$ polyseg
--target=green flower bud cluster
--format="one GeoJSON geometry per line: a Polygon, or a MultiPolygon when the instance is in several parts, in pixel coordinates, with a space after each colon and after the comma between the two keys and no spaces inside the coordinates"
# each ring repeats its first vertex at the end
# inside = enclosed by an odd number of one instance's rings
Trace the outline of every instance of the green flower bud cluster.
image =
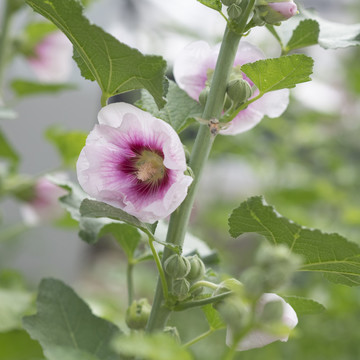
{"type": "Polygon", "coordinates": [[[243,273],[242,279],[245,289],[249,296],[257,297],[264,293],[271,292],[279,288],[287,283],[301,263],[299,256],[292,254],[286,246],[274,246],[264,245],[259,248],[255,258],[255,266],[251,267],[243,273]]]}
{"type": "Polygon", "coordinates": [[[151,306],[145,298],[144,298],[139,300],[134,300],[130,306],[127,310],[125,320],[127,325],[130,329],[137,330],[144,329],[147,323],[151,310],[151,306]]]}
{"type": "MultiPolygon", "coordinates": [[[[197,255],[186,257],[176,254],[174,254],[167,259],[164,264],[164,268],[166,272],[172,279],[172,289],[171,293],[175,296],[178,301],[182,301],[188,297],[190,288],[193,283],[203,278],[205,274],[205,266],[201,259],[197,255]]],[[[197,288],[196,294],[200,294],[203,288],[197,288]]]]}

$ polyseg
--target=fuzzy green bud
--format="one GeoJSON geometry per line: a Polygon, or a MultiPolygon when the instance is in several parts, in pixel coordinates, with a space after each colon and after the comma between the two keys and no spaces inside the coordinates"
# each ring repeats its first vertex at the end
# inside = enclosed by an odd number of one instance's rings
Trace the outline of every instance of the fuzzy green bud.
{"type": "Polygon", "coordinates": [[[189,272],[186,277],[187,281],[193,282],[197,281],[203,278],[205,274],[205,266],[202,260],[196,255],[192,256],[187,257],[188,260],[191,266],[191,268],[189,272]]]}
{"type": "Polygon", "coordinates": [[[129,308],[127,309],[126,314],[125,321],[129,328],[135,330],[144,329],[147,323],[151,311],[151,307],[146,298],[141,299],[133,301],[129,308]]]}
{"type": "Polygon", "coordinates": [[[226,92],[229,97],[235,104],[239,105],[245,103],[252,95],[252,89],[250,85],[246,80],[242,79],[234,79],[229,82],[227,88],[226,92]]]}
{"type": "Polygon", "coordinates": [[[174,295],[177,299],[177,300],[181,301],[188,297],[190,288],[190,284],[186,279],[182,278],[180,279],[175,279],[172,284],[172,295],[174,295]]]}
{"type": "Polygon", "coordinates": [[[270,301],[264,305],[264,307],[261,313],[259,318],[259,322],[264,323],[273,323],[278,322],[280,321],[283,314],[283,310],[284,308],[283,303],[280,301],[270,301]]]}
{"type": "Polygon", "coordinates": [[[205,106],[208,96],[210,90],[209,87],[206,86],[200,93],[199,98],[199,103],[203,106],[205,106]]]}
{"type": "Polygon", "coordinates": [[[230,19],[236,19],[241,16],[242,11],[241,7],[238,5],[234,3],[227,8],[227,12],[230,19]]]}
{"type": "Polygon", "coordinates": [[[243,286],[241,282],[233,278],[229,278],[220,283],[217,288],[213,294],[214,296],[219,295],[220,295],[227,292],[232,291],[236,293],[240,293],[242,290],[243,286]]]}
{"type": "Polygon", "coordinates": [[[186,277],[187,275],[190,271],[191,267],[190,263],[188,259],[180,255],[176,254],[174,254],[167,259],[164,264],[164,268],[166,272],[171,278],[176,279],[180,279],[186,277]]]}

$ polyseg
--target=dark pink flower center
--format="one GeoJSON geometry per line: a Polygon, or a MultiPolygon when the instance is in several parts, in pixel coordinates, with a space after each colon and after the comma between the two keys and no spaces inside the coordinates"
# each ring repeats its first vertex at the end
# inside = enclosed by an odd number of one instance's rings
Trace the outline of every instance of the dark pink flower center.
{"type": "Polygon", "coordinates": [[[166,187],[169,181],[169,169],[166,168],[163,163],[164,157],[163,150],[151,148],[150,146],[134,143],[129,146],[132,155],[127,157],[119,166],[119,170],[127,174],[132,175],[134,184],[133,187],[136,192],[142,195],[150,195],[166,187]]]}

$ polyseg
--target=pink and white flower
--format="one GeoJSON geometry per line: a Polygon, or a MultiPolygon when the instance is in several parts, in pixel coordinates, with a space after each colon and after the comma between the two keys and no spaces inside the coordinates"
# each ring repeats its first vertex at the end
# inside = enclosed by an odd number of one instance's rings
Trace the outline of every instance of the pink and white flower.
{"type": "Polygon", "coordinates": [[[284,2],[269,2],[268,5],[271,9],[278,13],[278,16],[281,17],[281,21],[286,20],[297,14],[297,8],[296,4],[292,1],[286,1],[284,2]]]}
{"type": "MultiPolygon", "coordinates": [[[[295,311],[284,299],[277,295],[272,293],[264,293],[258,301],[256,309],[257,315],[261,315],[265,305],[270,302],[279,301],[281,302],[283,308],[283,312],[282,316],[280,320],[281,324],[287,328],[284,333],[280,334],[273,334],[266,331],[262,329],[256,329],[252,331],[246,336],[241,340],[237,346],[237,350],[240,351],[248,350],[265,346],[271,343],[279,340],[285,342],[288,340],[290,331],[297,325],[298,319],[295,311]]],[[[230,329],[228,326],[227,333],[226,342],[229,347],[232,343],[233,336],[230,329]]]]}
{"type": "MultiPolygon", "coordinates": [[[[220,48],[220,44],[212,48],[204,41],[198,41],[188,45],[179,55],[174,64],[174,76],[177,83],[189,96],[198,101],[200,93],[205,87],[208,80],[208,75],[215,67],[220,48]]],[[[227,135],[235,135],[249,130],[258,124],[262,119],[266,115],[272,118],[279,117],[287,108],[289,101],[289,89],[283,89],[264,94],[261,98],[250,104],[247,108],[243,110],[231,121],[226,129],[221,130],[220,134],[227,135]]],[[[254,46],[246,42],[241,42],[234,61],[234,67],[266,58],[261,50],[254,46]]],[[[243,78],[253,87],[253,82],[243,73],[243,78]]],[[[256,90],[252,96],[258,95],[258,90],[256,90]]]]}
{"type": "Polygon", "coordinates": [[[79,182],[85,192],[96,199],[121,209],[145,222],[152,223],[169,215],[178,207],[187,195],[187,190],[192,181],[191,177],[184,174],[187,168],[183,146],[177,134],[169,124],[129,104],[123,103],[113,103],[102,108],[98,115],[99,125],[96,125],[88,137],[85,145],[80,154],[77,164],[77,173],[79,182]]]}
{"type": "Polygon", "coordinates": [[[29,57],[28,60],[30,66],[41,81],[48,82],[64,82],[68,80],[72,67],[72,56],[73,50],[71,42],[68,39],[61,31],[54,31],[47,36],[35,46],[34,52],[34,56],[29,57]]]}
{"type": "Polygon", "coordinates": [[[65,190],[54,184],[45,177],[41,177],[36,182],[33,189],[33,195],[30,200],[23,204],[20,209],[23,218],[25,223],[30,226],[36,226],[43,222],[49,222],[60,218],[65,212],[58,202],[59,198],[67,194],[65,190]]]}

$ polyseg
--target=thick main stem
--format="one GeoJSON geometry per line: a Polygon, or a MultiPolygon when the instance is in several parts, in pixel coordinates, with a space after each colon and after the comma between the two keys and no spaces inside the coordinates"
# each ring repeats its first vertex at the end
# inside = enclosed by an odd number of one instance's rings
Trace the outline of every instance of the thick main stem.
{"type": "Polygon", "coordinates": [[[8,31],[10,23],[11,17],[11,15],[10,0],[9,0],[5,2],[3,10],[3,17],[1,20],[2,23],[0,31],[1,31],[0,36],[0,105],[3,97],[3,85],[5,69],[8,51],[7,47],[8,37],[8,31]]]}

